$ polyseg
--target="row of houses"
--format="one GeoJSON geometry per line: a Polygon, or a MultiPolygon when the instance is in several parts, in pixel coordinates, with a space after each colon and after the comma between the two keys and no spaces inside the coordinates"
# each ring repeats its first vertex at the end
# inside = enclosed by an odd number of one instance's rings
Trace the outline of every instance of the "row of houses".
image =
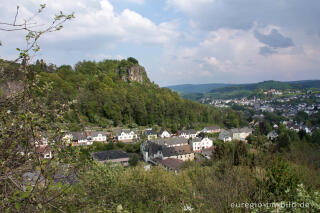
{"type": "Polygon", "coordinates": [[[106,142],[108,137],[107,136],[105,132],[99,131],[83,131],[81,132],[70,132],[66,134],[63,138],[63,140],[66,140],[64,141],[73,145],[73,146],[90,145],[95,141],[100,142],[106,142]]]}
{"type": "MultiPolygon", "coordinates": [[[[91,145],[94,141],[101,142],[106,142],[108,138],[113,139],[120,142],[131,142],[135,141],[139,139],[138,133],[136,131],[128,129],[123,129],[118,131],[114,137],[112,136],[111,132],[95,131],[86,131],[70,132],[65,135],[63,139],[67,142],[72,144],[73,146],[84,145],[91,145]]],[[[194,138],[201,132],[208,133],[216,133],[220,132],[220,128],[216,126],[210,126],[212,127],[207,127],[200,131],[197,131],[193,129],[183,130],[177,132],[177,133],[173,134],[163,128],[160,132],[155,131],[150,128],[145,130],[143,133],[147,138],[149,140],[160,138],[169,138],[173,136],[177,136],[182,137],[187,139],[194,138]]]]}
{"type": "Polygon", "coordinates": [[[171,133],[164,129],[162,129],[158,134],[155,130],[149,129],[147,129],[144,133],[147,137],[148,140],[150,140],[158,138],[169,138],[173,136],[183,137],[184,138],[188,139],[192,138],[196,138],[199,133],[209,133],[211,134],[218,133],[221,131],[220,127],[216,126],[209,126],[211,127],[206,127],[200,131],[197,131],[193,129],[181,130],[174,134],[171,133]]]}

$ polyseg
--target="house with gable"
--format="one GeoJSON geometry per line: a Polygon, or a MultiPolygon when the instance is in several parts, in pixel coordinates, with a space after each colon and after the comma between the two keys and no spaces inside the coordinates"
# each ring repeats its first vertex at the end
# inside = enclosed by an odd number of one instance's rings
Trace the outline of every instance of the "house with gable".
{"type": "Polygon", "coordinates": [[[162,129],[159,134],[159,137],[162,138],[170,138],[171,136],[171,135],[167,130],[163,129],[162,129]]]}
{"type": "Polygon", "coordinates": [[[205,127],[205,128],[201,130],[201,132],[206,133],[214,134],[215,133],[219,133],[221,131],[220,127],[216,126],[208,126],[210,127],[205,127]]]}
{"type": "Polygon", "coordinates": [[[230,130],[230,131],[232,135],[232,140],[235,140],[246,141],[246,138],[251,134],[253,130],[251,128],[245,127],[243,128],[239,128],[241,129],[235,128],[230,130]]]}
{"type": "Polygon", "coordinates": [[[183,137],[187,139],[191,138],[195,138],[197,134],[197,133],[194,129],[190,129],[188,130],[184,130],[178,131],[178,135],[179,137],[183,137]]]}
{"type": "Polygon", "coordinates": [[[118,141],[127,143],[128,142],[132,142],[137,139],[138,139],[138,137],[136,133],[132,130],[126,129],[122,129],[124,130],[119,131],[116,136],[118,141]]]}
{"type": "Polygon", "coordinates": [[[90,139],[93,141],[102,142],[106,142],[107,140],[107,136],[104,132],[100,131],[94,131],[90,132],[90,139]]]}
{"type": "Polygon", "coordinates": [[[96,152],[92,153],[92,155],[93,159],[101,163],[109,162],[121,164],[125,166],[127,166],[129,161],[130,156],[125,152],[121,150],[110,150],[106,151],[96,152]]]}
{"type": "Polygon", "coordinates": [[[88,145],[92,144],[92,143],[88,138],[87,134],[84,132],[68,132],[63,138],[64,141],[73,145],[71,146],[88,145]]]}
{"type": "Polygon", "coordinates": [[[220,133],[219,132],[219,136],[218,139],[223,141],[224,142],[232,141],[232,134],[230,133],[231,132],[223,129],[222,129],[220,133]]]}
{"type": "Polygon", "coordinates": [[[194,152],[193,152],[191,147],[188,143],[187,139],[181,137],[178,137],[174,138],[160,139],[152,141],[147,141],[141,144],[140,147],[141,152],[145,161],[148,162],[157,163],[153,160],[156,159],[161,159],[161,160],[169,158],[175,158],[184,161],[189,160],[193,160],[194,158],[194,152]]]}
{"type": "Polygon", "coordinates": [[[207,137],[203,138],[195,137],[197,138],[193,138],[190,142],[191,147],[192,145],[192,150],[195,152],[199,152],[204,149],[206,149],[213,146],[213,141],[207,137]]]}
{"type": "Polygon", "coordinates": [[[144,135],[146,135],[148,140],[158,139],[157,138],[157,132],[156,131],[151,129],[147,129],[144,133],[144,135]]]}

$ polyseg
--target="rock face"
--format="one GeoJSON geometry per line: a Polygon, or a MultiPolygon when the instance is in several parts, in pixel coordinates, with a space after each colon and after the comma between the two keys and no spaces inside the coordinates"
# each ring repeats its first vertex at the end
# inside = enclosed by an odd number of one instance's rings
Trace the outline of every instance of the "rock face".
{"type": "Polygon", "coordinates": [[[148,81],[150,81],[149,80],[146,73],[145,68],[139,65],[134,65],[136,66],[131,66],[131,67],[127,69],[126,73],[121,76],[121,79],[128,82],[135,81],[135,82],[144,83],[148,81]]]}
{"type": "Polygon", "coordinates": [[[12,80],[14,81],[8,81],[1,83],[0,84],[0,96],[4,98],[7,98],[11,97],[20,92],[23,90],[23,83],[20,81],[16,81],[12,80]]]}

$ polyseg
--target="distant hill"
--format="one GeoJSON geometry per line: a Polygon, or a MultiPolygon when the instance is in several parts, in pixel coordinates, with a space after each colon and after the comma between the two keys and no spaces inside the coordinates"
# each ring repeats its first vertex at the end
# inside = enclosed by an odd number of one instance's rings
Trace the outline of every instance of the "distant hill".
{"type": "Polygon", "coordinates": [[[206,93],[212,90],[212,89],[225,87],[231,85],[229,84],[215,83],[212,83],[208,84],[189,84],[177,85],[167,86],[167,88],[168,88],[179,93],[206,93]]]}
{"type": "Polygon", "coordinates": [[[307,80],[303,81],[284,82],[276,81],[266,81],[258,83],[246,84],[242,84],[234,85],[218,88],[211,88],[213,89],[209,92],[211,93],[220,92],[229,92],[237,90],[247,90],[268,89],[275,89],[279,90],[294,89],[299,89],[316,88],[320,88],[320,80],[307,80]]]}
{"type": "Polygon", "coordinates": [[[194,100],[198,100],[202,98],[208,97],[215,98],[229,98],[244,97],[248,97],[252,95],[256,95],[256,92],[261,89],[275,89],[279,90],[294,89],[320,88],[320,80],[311,80],[295,81],[287,82],[275,81],[269,80],[271,81],[266,81],[257,83],[243,84],[214,84],[216,83],[208,84],[188,84],[171,86],[167,87],[180,93],[183,98],[194,100]]]}

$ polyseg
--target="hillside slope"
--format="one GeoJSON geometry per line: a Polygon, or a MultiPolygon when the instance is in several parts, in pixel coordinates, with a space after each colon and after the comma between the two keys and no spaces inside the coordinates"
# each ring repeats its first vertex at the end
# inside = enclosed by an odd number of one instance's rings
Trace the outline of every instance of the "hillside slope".
{"type": "Polygon", "coordinates": [[[175,130],[183,128],[197,127],[205,125],[217,124],[221,126],[225,125],[230,126],[235,126],[243,125],[245,121],[242,120],[240,115],[230,110],[221,111],[210,106],[202,105],[198,103],[183,99],[176,93],[167,88],[161,88],[150,81],[144,68],[132,57],[127,60],[105,60],[100,62],[84,61],[77,63],[73,69],[71,66],[65,65],[57,68],[53,65],[47,65],[43,62],[38,62],[29,68],[36,70],[40,78],[40,85],[52,84],[53,89],[48,96],[48,105],[53,105],[56,101],[64,103],[72,103],[70,109],[65,116],[66,120],[75,127],[92,125],[105,127],[129,125],[138,125],[142,126],[151,125],[157,125],[175,130]]]}

